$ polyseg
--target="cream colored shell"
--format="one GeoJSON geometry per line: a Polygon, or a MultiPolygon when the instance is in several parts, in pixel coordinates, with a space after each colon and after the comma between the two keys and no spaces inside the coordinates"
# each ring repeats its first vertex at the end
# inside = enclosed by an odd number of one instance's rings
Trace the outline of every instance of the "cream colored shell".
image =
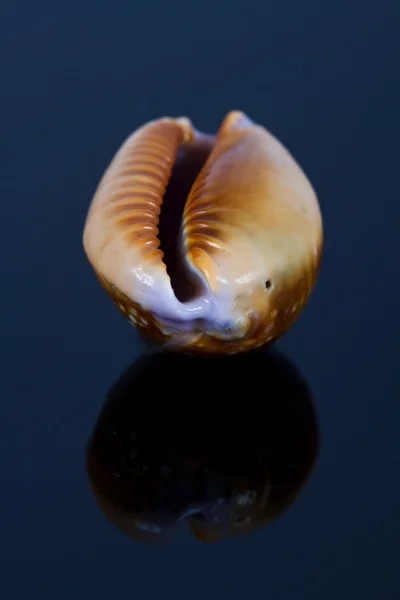
{"type": "Polygon", "coordinates": [[[319,267],[323,239],[321,214],[315,193],[303,171],[282,144],[263,127],[254,123],[241,112],[235,111],[226,115],[216,136],[206,136],[195,129],[187,118],[162,118],[146,124],[133,133],[120,148],[101,180],[89,210],[84,231],[84,249],[101,283],[127,318],[147,337],[175,350],[200,353],[235,353],[271,342],[285,333],[298,317],[314,287],[319,267]],[[200,145],[209,145],[209,151],[202,169],[194,180],[184,208],[180,231],[176,241],[181,262],[180,276],[190,281],[194,291],[186,300],[178,299],[173,289],[160,246],[158,224],[164,196],[177,156],[178,148],[195,149],[200,145]]]}

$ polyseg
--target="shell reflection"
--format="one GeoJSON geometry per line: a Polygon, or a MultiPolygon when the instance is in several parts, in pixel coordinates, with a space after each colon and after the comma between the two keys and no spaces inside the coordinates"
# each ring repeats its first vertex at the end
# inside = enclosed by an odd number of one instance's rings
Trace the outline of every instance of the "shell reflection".
{"type": "Polygon", "coordinates": [[[250,532],[261,528],[284,512],[295,500],[311,471],[317,456],[318,440],[317,422],[309,389],[291,363],[279,352],[266,351],[234,357],[203,360],[194,357],[166,354],[141,359],[128,370],[110,391],[92,434],[87,451],[87,468],[93,491],[99,505],[110,522],[135,539],[159,541],[172,533],[178,522],[186,519],[198,541],[209,542],[250,532]]]}

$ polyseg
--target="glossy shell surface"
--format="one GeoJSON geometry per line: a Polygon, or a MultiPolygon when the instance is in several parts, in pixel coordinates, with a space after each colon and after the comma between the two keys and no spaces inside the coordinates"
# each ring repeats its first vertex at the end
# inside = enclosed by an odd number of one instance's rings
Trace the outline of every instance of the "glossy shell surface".
{"type": "Polygon", "coordinates": [[[233,111],[225,117],[215,137],[196,130],[188,118],[163,118],[149,122],[130,135],[116,154],[99,184],[89,209],[84,231],[84,247],[88,258],[101,284],[128,320],[146,337],[172,350],[202,354],[232,354],[270,343],[284,334],[298,318],[314,287],[319,269],[323,239],[321,212],[316,195],[305,174],[291,155],[273,135],[239,111],[233,111]],[[203,150],[204,160],[187,189],[179,218],[179,227],[173,230],[174,266],[168,262],[161,242],[160,214],[178,203],[177,195],[164,204],[164,199],[174,170],[181,164],[181,178],[185,177],[189,162],[184,157],[203,150]]]}

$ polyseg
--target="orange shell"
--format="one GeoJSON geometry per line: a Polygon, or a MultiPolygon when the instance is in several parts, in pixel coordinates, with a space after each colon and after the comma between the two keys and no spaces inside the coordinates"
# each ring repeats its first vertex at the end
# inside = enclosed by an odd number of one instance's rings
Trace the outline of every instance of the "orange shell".
{"type": "Polygon", "coordinates": [[[284,334],[298,318],[314,287],[319,269],[323,240],[322,221],[318,200],[305,174],[282,144],[265,129],[251,121],[242,112],[232,111],[225,117],[216,136],[206,135],[196,130],[187,118],[162,118],[146,124],[133,133],[121,147],[103,176],[89,209],[84,232],[84,248],[100,282],[122,312],[144,336],[173,350],[204,354],[232,354],[270,343],[284,334]],[[178,208],[178,191],[167,203],[166,196],[175,169],[182,181],[190,176],[190,157],[196,153],[203,156],[201,168],[194,172],[180,216],[180,227],[174,233],[174,266],[168,262],[161,241],[160,212],[178,208]]]}

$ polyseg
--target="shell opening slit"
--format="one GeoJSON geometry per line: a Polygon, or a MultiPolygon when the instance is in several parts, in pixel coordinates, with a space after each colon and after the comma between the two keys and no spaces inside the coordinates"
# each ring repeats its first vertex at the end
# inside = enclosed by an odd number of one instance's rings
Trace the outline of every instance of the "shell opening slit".
{"type": "Polygon", "coordinates": [[[210,154],[214,140],[212,136],[205,135],[189,144],[179,143],[176,151],[175,158],[162,202],[158,226],[159,231],[158,236],[160,244],[159,248],[163,254],[163,261],[170,279],[173,291],[177,299],[183,303],[194,299],[203,289],[202,281],[189,270],[182,251],[182,226],[185,206],[192,187],[210,154]]]}

